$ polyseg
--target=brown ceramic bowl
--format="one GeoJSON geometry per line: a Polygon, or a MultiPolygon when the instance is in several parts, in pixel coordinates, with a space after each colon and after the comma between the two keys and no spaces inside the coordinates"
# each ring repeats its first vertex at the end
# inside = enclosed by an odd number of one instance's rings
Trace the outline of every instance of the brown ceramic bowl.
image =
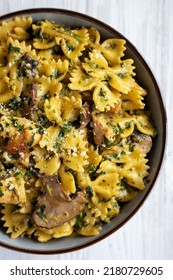
{"type": "Polygon", "coordinates": [[[136,67],[136,77],[141,85],[148,90],[149,94],[146,100],[147,105],[150,109],[152,113],[152,116],[158,132],[158,136],[155,138],[152,149],[149,156],[150,173],[148,182],[144,191],[141,191],[137,197],[123,206],[118,216],[112,219],[109,223],[104,225],[99,235],[90,237],[72,236],[58,239],[54,239],[42,244],[32,239],[26,238],[10,239],[1,226],[0,233],[0,245],[10,249],[28,253],[47,254],[56,254],[70,252],[89,246],[107,237],[116,231],[126,223],[139,209],[147,198],[155,183],[159,173],[163,159],[165,147],[166,135],[166,115],[160,89],[150,68],[138,51],[132,44],[132,43],[116,30],[104,23],[96,19],[86,15],[72,11],[59,9],[45,8],[39,8],[37,9],[32,9],[14,12],[0,17],[0,22],[9,20],[16,16],[31,16],[35,22],[36,21],[45,19],[52,20],[61,24],[72,26],[92,26],[98,29],[104,39],[113,37],[125,39],[127,44],[126,57],[132,58],[136,67]]]}

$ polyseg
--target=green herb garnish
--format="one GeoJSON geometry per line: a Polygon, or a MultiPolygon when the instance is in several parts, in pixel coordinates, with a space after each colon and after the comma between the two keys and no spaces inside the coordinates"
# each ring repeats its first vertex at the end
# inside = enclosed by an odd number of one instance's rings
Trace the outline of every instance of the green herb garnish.
{"type": "Polygon", "coordinates": [[[13,232],[17,232],[19,229],[17,226],[13,226],[13,232]]]}
{"type": "Polygon", "coordinates": [[[9,103],[8,102],[8,106],[10,109],[17,110],[21,105],[21,99],[11,99],[9,103]]]}
{"type": "Polygon", "coordinates": [[[0,185],[0,197],[4,196],[4,193],[2,189],[3,187],[4,186],[0,185]]]}
{"type": "Polygon", "coordinates": [[[38,208],[37,208],[35,212],[40,218],[46,222],[47,222],[46,215],[45,216],[44,211],[46,207],[46,205],[42,204],[44,205],[42,205],[38,208]]]}
{"type": "Polygon", "coordinates": [[[18,52],[18,53],[22,50],[18,47],[14,47],[11,42],[9,45],[8,52],[9,54],[13,52],[18,52]]]}
{"type": "Polygon", "coordinates": [[[93,190],[91,186],[87,186],[86,189],[86,191],[88,195],[90,198],[93,197],[94,193],[93,194],[93,190]]]}

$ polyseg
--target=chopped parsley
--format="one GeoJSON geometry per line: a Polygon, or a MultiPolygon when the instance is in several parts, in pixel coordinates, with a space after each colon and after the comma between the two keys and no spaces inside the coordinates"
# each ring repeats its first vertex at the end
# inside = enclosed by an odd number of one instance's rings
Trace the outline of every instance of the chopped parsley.
{"type": "Polygon", "coordinates": [[[99,97],[100,95],[101,100],[105,101],[109,101],[108,100],[106,96],[106,92],[101,88],[99,92],[99,97]]]}
{"type": "Polygon", "coordinates": [[[97,170],[97,166],[93,164],[91,164],[86,167],[87,172],[92,173],[96,171],[97,170]]]}
{"type": "Polygon", "coordinates": [[[18,53],[22,50],[18,47],[14,47],[11,42],[9,45],[8,52],[9,54],[14,52],[18,52],[18,53]]]}
{"type": "Polygon", "coordinates": [[[34,37],[36,37],[38,39],[44,39],[44,33],[41,27],[40,27],[33,33],[34,37]]]}
{"type": "Polygon", "coordinates": [[[32,134],[30,142],[28,144],[29,147],[33,147],[32,146],[34,142],[35,133],[33,134],[32,134]]]}
{"type": "Polygon", "coordinates": [[[127,65],[123,62],[121,64],[122,69],[123,68],[127,65]]]}
{"type": "Polygon", "coordinates": [[[117,123],[117,126],[119,130],[119,133],[124,133],[124,132],[119,123],[117,123]]]}
{"type": "Polygon", "coordinates": [[[42,205],[38,208],[37,208],[35,212],[42,220],[47,221],[46,216],[44,213],[44,211],[46,207],[46,205],[42,204],[44,205],[42,205]]]}
{"type": "Polygon", "coordinates": [[[99,68],[99,64],[93,62],[93,63],[88,64],[92,67],[90,68],[97,69],[99,68]]]}
{"type": "Polygon", "coordinates": [[[60,53],[61,49],[60,45],[55,45],[52,49],[52,55],[56,55],[60,53]]]}
{"type": "Polygon", "coordinates": [[[20,132],[24,130],[24,125],[20,125],[18,121],[18,119],[12,118],[11,120],[14,127],[16,127],[19,132],[20,130],[20,132]]]}
{"type": "Polygon", "coordinates": [[[3,187],[4,186],[0,185],[0,197],[4,196],[4,193],[2,189],[3,187]]]}
{"type": "Polygon", "coordinates": [[[13,232],[17,232],[19,229],[17,226],[13,226],[13,232]]]}
{"type": "Polygon", "coordinates": [[[61,143],[64,139],[65,133],[66,133],[70,132],[72,128],[72,124],[69,122],[70,123],[64,124],[61,128],[60,133],[58,135],[56,139],[56,141],[54,145],[54,147],[55,149],[60,150],[61,143]]]}
{"type": "Polygon", "coordinates": [[[42,125],[38,125],[37,127],[37,131],[39,134],[43,134],[44,132],[44,127],[42,125]]]}
{"type": "Polygon", "coordinates": [[[104,136],[104,144],[106,147],[110,147],[115,146],[115,142],[112,141],[108,139],[104,136]]]}
{"type": "Polygon", "coordinates": [[[21,98],[17,99],[14,98],[13,100],[12,98],[8,104],[8,106],[10,109],[17,110],[21,105],[21,99],[19,99],[21,98]]]}
{"type": "Polygon", "coordinates": [[[117,125],[114,124],[113,121],[111,121],[107,124],[109,124],[109,127],[110,125],[112,129],[116,136],[119,132],[119,130],[117,126],[117,125]]]}
{"type": "Polygon", "coordinates": [[[71,131],[72,127],[72,125],[69,121],[69,123],[65,124],[61,127],[61,133],[63,133],[63,134],[71,131]]]}
{"type": "Polygon", "coordinates": [[[118,73],[117,76],[123,79],[123,78],[127,78],[128,77],[128,73],[118,73]]]}
{"type": "Polygon", "coordinates": [[[74,46],[70,43],[71,44],[67,44],[67,47],[69,52],[73,52],[75,50],[75,46],[74,46]]]}
{"type": "Polygon", "coordinates": [[[75,227],[80,228],[81,228],[87,225],[88,224],[86,220],[84,219],[86,215],[86,213],[84,210],[83,212],[79,214],[76,218],[75,227]]]}
{"type": "Polygon", "coordinates": [[[112,159],[120,160],[121,158],[119,154],[117,153],[113,153],[109,155],[109,159],[113,160],[112,159]]]}
{"type": "Polygon", "coordinates": [[[55,79],[59,78],[62,74],[63,73],[60,73],[58,69],[55,69],[53,73],[50,77],[51,79],[55,79]]]}
{"type": "Polygon", "coordinates": [[[128,120],[125,124],[126,129],[129,129],[131,126],[131,122],[129,121],[128,120]]]}
{"type": "Polygon", "coordinates": [[[0,131],[4,131],[4,128],[2,124],[0,122],[0,131]]]}
{"type": "Polygon", "coordinates": [[[86,192],[87,194],[90,198],[93,197],[94,193],[93,194],[93,190],[91,186],[87,186],[86,188],[86,192]]]}
{"type": "Polygon", "coordinates": [[[109,45],[111,49],[115,49],[117,45],[114,43],[112,43],[109,45]]]}

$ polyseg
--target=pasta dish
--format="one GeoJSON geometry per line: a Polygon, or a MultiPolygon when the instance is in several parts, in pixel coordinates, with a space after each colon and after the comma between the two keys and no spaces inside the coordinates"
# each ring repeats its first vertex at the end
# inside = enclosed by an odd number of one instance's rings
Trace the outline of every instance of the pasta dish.
{"type": "Polygon", "coordinates": [[[104,225],[120,213],[122,205],[135,198],[137,194],[145,188],[145,183],[149,174],[147,155],[152,146],[152,140],[156,133],[150,113],[145,106],[145,98],[147,91],[135,80],[134,61],[130,58],[125,58],[126,43],[124,39],[110,38],[102,41],[99,31],[93,27],[82,27],[74,28],[46,20],[34,22],[31,17],[16,17],[10,21],[0,24],[0,202],[1,224],[12,239],[25,236],[35,238],[42,243],[54,238],[58,238],[75,234],[86,236],[98,235],[104,225]]]}

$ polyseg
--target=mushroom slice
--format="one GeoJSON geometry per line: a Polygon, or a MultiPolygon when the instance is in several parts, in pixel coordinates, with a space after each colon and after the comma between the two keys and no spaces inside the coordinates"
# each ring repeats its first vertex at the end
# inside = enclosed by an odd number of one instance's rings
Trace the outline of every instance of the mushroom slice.
{"type": "Polygon", "coordinates": [[[29,56],[29,54],[25,53],[27,54],[24,54],[21,58],[19,62],[18,69],[22,76],[27,77],[34,77],[36,74],[36,68],[38,65],[38,61],[33,59],[29,56]]]}
{"type": "Polygon", "coordinates": [[[152,138],[148,135],[147,135],[140,133],[133,133],[130,137],[130,144],[133,148],[137,149],[141,149],[142,153],[144,154],[148,153],[151,149],[152,145],[152,138]]]}
{"type": "Polygon", "coordinates": [[[48,177],[44,177],[43,180],[44,187],[46,191],[44,195],[38,198],[38,202],[35,210],[32,216],[33,221],[38,227],[51,228],[57,227],[62,225],[77,216],[80,212],[84,210],[86,203],[86,198],[85,193],[81,191],[77,192],[75,196],[71,198],[64,192],[62,184],[57,180],[56,176],[50,176],[48,177]]]}

